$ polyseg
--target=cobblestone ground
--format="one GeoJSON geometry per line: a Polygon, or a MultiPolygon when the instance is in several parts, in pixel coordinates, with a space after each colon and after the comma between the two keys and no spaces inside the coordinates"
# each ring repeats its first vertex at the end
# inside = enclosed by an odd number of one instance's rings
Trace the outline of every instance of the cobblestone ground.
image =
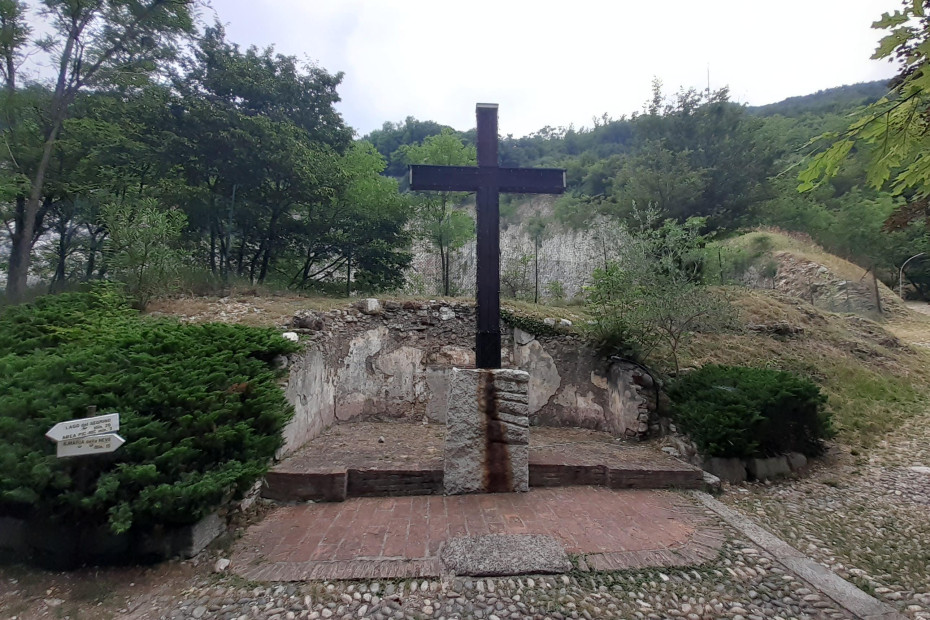
{"type": "Polygon", "coordinates": [[[927,419],[913,424],[908,439],[890,440],[867,458],[848,455],[845,464],[820,465],[806,478],[770,485],[753,484],[728,490],[720,500],[738,509],[800,550],[867,592],[887,602],[913,618],[930,618],[930,472],[926,446],[930,440],[927,419]]]}
{"type": "Polygon", "coordinates": [[[457,578],[445,580],[386,582],[255,585],[224,578],[217,583],[192,587],[175,600],[153,601],[150,609],[136,609],[133,618],[275,619],[315,618],[483,618],[489,620],[511,618],[641,618],[656,619],[673,617],[686,619],[725,618],[757,620],[768,618],[848,618],[844,612],[773,562],[770,557],[747,541],[732,537],[725,545],[717,562],[689,569],[628,571],[609,573],[490,579],[457,578]]]}
{"type": "Polygon", "coordinates": [[[226,620],[315,618],[449,618],[479,618],[489,620],[511,618],[570,618],[705,619],[728,618],[747,620],[807,618],[829,619],[849,617],[844,611],[773,561],[768,554],[727,528],[728,538],[715,562],[688,568],[635,570],[606,573],[573,573],[569,575],[487,579],[465,578],[426,580],[262,584],[245,581],[232,575],[211,573],[212,562],[220,556],[202,556],[195,561],[136,571],[133,584],[119,571],[55,574],[30,571],[13,576],[0,570],[0,618],[23,620],[38,618],[131,618],[135,620],[221,619],[226,620]]]}

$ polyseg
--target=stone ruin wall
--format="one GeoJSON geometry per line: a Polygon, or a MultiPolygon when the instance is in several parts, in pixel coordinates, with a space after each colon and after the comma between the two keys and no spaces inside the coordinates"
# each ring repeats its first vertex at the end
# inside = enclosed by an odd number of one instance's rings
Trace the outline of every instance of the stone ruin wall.
{"type": "MultiPolygon", "coordinates": [[[[295,416],[284,431],[285,443],[280,455],[292,452],[336,422],[389,420],[445,422],[445,410],[452,367],[474,367],[475,306],[471,303],[435,301],[390,301],[362,300],[354,308],[324,312],[303,311],[294,318],[294,331],[299,333],[305,350],[292,356],[286,395],[295,408],[295,416]]],[[[619,362],[610,366],[571,334],[540,337],[503,325],[503,366],[530,372],[530,419],[532,425],[571,426],[607,431],[619,437],[642,438],[655,428],[655,387],[650,376],[635,366],[619,362]]]]}

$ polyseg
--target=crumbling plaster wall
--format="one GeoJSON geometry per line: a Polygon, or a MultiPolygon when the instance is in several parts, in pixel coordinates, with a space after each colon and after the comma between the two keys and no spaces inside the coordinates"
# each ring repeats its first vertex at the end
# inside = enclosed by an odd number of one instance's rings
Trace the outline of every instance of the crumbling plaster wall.
{"type": "MultiPolygon", "coordinates": [[[[292,356],[286,395],[295,408],[295,416],[285,430],[284,456],[318,435],[331,424],[353,420],[430,420],[443,423],[452,367],[474,367],[475,308],[473,304],[441,301],[392,301],[362,300],[352,308],[327,312],[300,311],[293,319],[293,329],[305,344],[303,352],[292,356]]],[[[572,334],[541,337],[503,326],[503,366],[526,370],[530,375],[530,417],[532,425],[573,426],[608,431],[621,437],[640,438],[649,433],[654,407],[654,387],[648,374],[633,365],[622,363],[608,365],[572,334]]]]}

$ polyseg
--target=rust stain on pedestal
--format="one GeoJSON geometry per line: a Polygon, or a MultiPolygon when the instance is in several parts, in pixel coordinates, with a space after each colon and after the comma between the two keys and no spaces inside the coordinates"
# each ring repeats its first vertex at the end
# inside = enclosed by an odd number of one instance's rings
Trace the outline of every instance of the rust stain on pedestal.
{"type": "Polygon", "coordinates": [[[483,369],[480,372],[477,398],[479,411],[483,414],[485,422],[485,454],[483,466],[483,473],[485,481],[485,487],[488,492],[511,492],[513,488],[512,470],[510,456],[509,447],[506,441],[504,428],[498,414],[495,379],[493,371],[483,369]]]}

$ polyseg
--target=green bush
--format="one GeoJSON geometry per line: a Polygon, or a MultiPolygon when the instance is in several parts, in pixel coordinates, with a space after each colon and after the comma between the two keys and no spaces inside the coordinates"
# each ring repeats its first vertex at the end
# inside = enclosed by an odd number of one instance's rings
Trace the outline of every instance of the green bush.
{"type": "Polygon", "coordinates": [[[101,286],[87,292],[45,297],[32,304],[4,308],[0,314],[0,513],[80,523],[91,527],[108,523],[113,532],[141,531],[154,526],[193,523],[250,486],[261,476],[281,442],[281,429],[292,412],[278,384],[273,359],[296,348],[274,331],[221,324],[187,325],[141,317],[131,309],[129,300],[113,287],[101,286]],[[124,445],[112,454],[62,459],[55,458],[55,445],[43,436],[55,423],[85,416],[88,406],[96,406],[99,413],[119,412],[124,445]]]}
{"type": "Polygon", "coordinates": [[[767,369],[708,365],[675,381],[668,390],[674,420],[695,442],[704,455],[718,457],[765,457],[794,451],[813,457],[823,451],[823,440],[833,435],[830,417],[825,410],[826,398],[815,383],[791,373],[767,369]]]}

